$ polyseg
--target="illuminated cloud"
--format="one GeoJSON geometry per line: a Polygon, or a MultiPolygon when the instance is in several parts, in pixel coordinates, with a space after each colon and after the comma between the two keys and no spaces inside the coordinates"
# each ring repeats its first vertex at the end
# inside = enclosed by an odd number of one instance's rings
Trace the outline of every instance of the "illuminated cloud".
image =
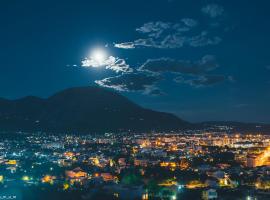
{"type": "Polygon", "coordinates": [[[149,92],[156,88],[153,87],[157,82],[161,80],[161,76],[156,76],[150,75],[143,73],[138,72],[134,73],[129,73],[123,74],[118,76],[110,77],[100,80],[97,80],[94,82],[100,86],[114,89],[120,91],[127,91],[129,92],[134,91],[138,91],[149,92]]]}
{"type": "Polygon", "coordinates": [[[82,60],[81,65],[83,67],[95,67],[93,68],[100,67],[104,67],[107,69],[113,70],[114,71],[118,73],[121,72],[130,72],[134,71],[130,67],[126,62],[124,59],[117,58],[112,56],[109,56],[109,57],[101,61],[95,60],[97,59],[89,58],[84,58],[86,59],[82,60]]]}
{"type": "Polygon", "coordinates": [[[127,42],[123,43],[115,44],[113,45],[117,48],[128,49],[134,49],[135,48],[135,44],[134,46],[133,42],[127,42]]]}

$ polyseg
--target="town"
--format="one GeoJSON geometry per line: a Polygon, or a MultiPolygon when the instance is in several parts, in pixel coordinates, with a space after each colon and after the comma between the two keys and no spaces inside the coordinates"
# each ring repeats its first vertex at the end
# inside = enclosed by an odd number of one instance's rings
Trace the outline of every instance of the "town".
{"type": "Polygon", "coordinates": [[[1,199],[37,199],[37,194],[47,200],[49,197],[67,199],[72,197],[78,199],[166,199],[170,200],[181,199],[228,199],[232,196],[241,199],[261,199],[270,194],[270,135],[254,133],[247,134],[235,133],[228,133],[229,127],[219,127],[219,131],[189,130],[178,132],[156,133],[158,132],[138,133],[127,132],[122,133],[88,134],[81,135],[75,134],[58,134],[39,132],[32,133],[18,132],[14,133],[6,132],[1,133],[0,146],[1,150],[0,161],[0,185],[1,199]]]}

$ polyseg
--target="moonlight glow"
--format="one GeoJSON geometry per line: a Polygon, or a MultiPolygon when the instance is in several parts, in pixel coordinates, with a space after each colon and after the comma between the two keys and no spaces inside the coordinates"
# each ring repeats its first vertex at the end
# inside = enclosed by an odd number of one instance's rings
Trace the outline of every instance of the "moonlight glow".
{"type": "Polygon", "coordinates": [[[97,63],[98,64],[95,66],[99,67],[97,66],[102,66],[104,62],[107,58],[107,54],[105,50],[101,49],[94,49],[91,53],[91,55],[90,56],[93,61],[97,63]]]}

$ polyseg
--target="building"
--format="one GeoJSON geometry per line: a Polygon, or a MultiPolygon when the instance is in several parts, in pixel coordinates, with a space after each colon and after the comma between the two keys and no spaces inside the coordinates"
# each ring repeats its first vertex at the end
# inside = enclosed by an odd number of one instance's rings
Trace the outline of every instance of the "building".
{"type": "Polygon", "coordinates": [[[109,173],[101,173],[100,177],[101,176],[105,182],[108,181],[113,181],[117,178],[116,177],[109,173]]]}
{"type": "Polygon", "coordinates": [[[78,167],[72,170],[66,170],[66,172],[65,173],[67,178],[79,180],[87,178],[87,173],[82,170],[82,169],[78,167]]]}
{"type": "Polygon", "coordinates": [[[248,167],[252,168],[257,166],[257,156],[255,155],[248,155],[247,158],[247,167],[248,167]]]}
{"type": "Polygon", "coordinates": [[[217,193],[215,189],[208,189],[210,190],[203,191],[202,195],[202,199],[205,200],[217,199],[218,197],[217,193]]]}

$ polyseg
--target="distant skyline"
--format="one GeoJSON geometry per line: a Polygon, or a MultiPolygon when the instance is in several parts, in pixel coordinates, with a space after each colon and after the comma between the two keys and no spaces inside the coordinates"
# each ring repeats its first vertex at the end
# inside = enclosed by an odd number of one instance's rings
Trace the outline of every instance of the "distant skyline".
{"type": "Polygon", "coordinates": [[[58,91],[71,87],[84,86],[98,86],[108,88],[124,95],[139,105],[156,110],[173,113],[182,118],[191,122],[206,121],[215,121],[270,122],[270,28],[269,24],[270,16],[269,10],[270,2],[266,0],[257,1],[193,0],[151,0],[111,1],[105,0],[79,1],[55,1],[51,0],[41,1],[28,0],[28,1],[11,0],[0,2],[0,23],[1,27],[0,36],[0,97],[14,99],[30,95],[47,97],[58,91]]]}

